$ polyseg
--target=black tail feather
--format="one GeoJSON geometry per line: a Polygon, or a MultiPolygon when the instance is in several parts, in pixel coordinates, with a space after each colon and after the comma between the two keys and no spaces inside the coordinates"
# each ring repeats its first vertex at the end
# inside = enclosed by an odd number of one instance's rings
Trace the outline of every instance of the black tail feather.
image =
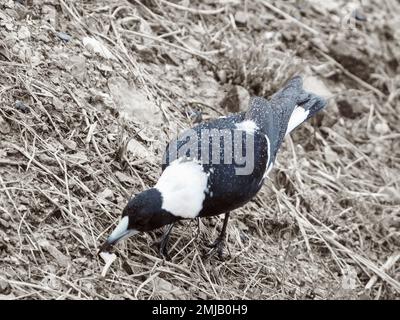
{"type": "Polygon", "coordinates": [[[268,100],[258,97],[251,99],[249,110],[246,114],[246,119],[252,119],[257,125],[269,138],[271,146],[271,152],[274,159],[276,153],[284,139],[290,118],[295,108],[300,106],[309,111],[308,119],[326,106],[326,101],[322,98],[312,93],[306,92],[303,88],[303,81],[301,76],[295,76],[285,84],[283,88],[276,93],[268,100]]]}
{"type": "Polygon", "coordinates": [[[327,105],[327,101],[323,98],[312,93],[308,93],[308,98],[303,102],[299,104],[302,107],[306,110],[309,110],[309,114],[307,118],[308,119],[312,117],[318,112],[323,109],[327,105]]]}

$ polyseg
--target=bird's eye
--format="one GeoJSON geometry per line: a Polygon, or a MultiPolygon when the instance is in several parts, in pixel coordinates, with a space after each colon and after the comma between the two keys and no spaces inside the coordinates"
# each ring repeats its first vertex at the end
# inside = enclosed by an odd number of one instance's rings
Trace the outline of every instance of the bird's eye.
{"type": "Polygon", "coordinates": [[[135,223],[134,223],[136,227],[144,227],[146,224],[146,219],[145,219],[142,217],[138,217],[135,221],[135,223]]]}
{"type": "Polygon", "coordinates": [[[136,222],[136,225],[139,226],[144,226],[145,224],[143,220],[140,220],[136,222]]]}

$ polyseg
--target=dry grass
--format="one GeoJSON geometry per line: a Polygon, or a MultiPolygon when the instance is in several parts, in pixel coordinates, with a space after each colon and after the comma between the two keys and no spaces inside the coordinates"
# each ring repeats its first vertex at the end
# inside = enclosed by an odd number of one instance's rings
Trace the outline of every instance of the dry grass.
{"type": "Polygon", "coordinates": [[[400,7],[394,0],[372,1],[365,9],[368,21],[346,30],[340,19],[346,11],[343,1],[330,11],[311,2],[298,7],[288,2],[234,1],[196,3],[188,6],[170,1],[103,0],[94,2],[58,0],[24,7],[16,2],[1,2],[0,83],[0,299],[169,299],[173,298],[228,299],[399,299],[400,203],[399,98],[398,15],[400,7]],[[228,254],[226,260],[204,259],[205,246],[215,239],[221,224],[220,217],[182,223],[172,232],[171,262],[160,259],[151,245],[162,231],[140,235],[118,246],[119,258],[106,278],[100,278],[102,263],[96,255],[98,246],[112,228],[129,196],[153,185],[159,176],[162,150],[177,129],[192,126],[194,113],[201,112],[204,120],[224,112],[218,105],[232,84],[240,84],[252,93],[267,96],[276,90],[293,74],[299,72],[322,79],[332,93],[329,107],[321,116],[306,124],[286,141],[270,179],[255,200],[235,212],[228,228],[228,254]],[[86,35],[101,41],[112,56],[105,58],[84,47],[82,40],[86,35]],[[348,63],[355,51],[361,55],[359,63],[373,69],[370,74],[360,73],[348,63]],[[123,86],[136,93],[129,102],[140,111],[126,116],[123,86]],[[337,42],[345,43],[349,51],[337,56],[331,48],[337,42]],[[56,35],[60,30],[73,37],[65,43],[56,35]]]}

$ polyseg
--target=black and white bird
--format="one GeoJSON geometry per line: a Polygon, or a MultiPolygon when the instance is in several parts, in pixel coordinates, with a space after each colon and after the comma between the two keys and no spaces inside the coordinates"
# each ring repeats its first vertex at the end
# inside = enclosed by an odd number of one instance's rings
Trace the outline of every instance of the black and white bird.
{"type": "Polygon", "coordinates": [[[134,196],[128,203],[122,213],[122,217],[118,225],[101,248],[99,252],[108,251],[118,242],[140,232],[150,231],[164,226],[169,225],[160,242],[160,253],[165,255],[168,238],[174,223],[181,220],[225,214],[222,230],[213,247],[221,254],[225,236],[227,223],[231,211],[242,206],[251,200],[261,188],[265,179],[273,166],[279,149],[285,137],[297,127],[325,107],[326,103],[324,99],[304,90],[301,77],[297,76],[293,78],[279,91],[268,100],[257,96],[250,100],[248,111],[219,118],[208,122],[204,122],[181,134],[177,139],[170,142],[166,149],[161,175],[155,186],[134,196]]]}

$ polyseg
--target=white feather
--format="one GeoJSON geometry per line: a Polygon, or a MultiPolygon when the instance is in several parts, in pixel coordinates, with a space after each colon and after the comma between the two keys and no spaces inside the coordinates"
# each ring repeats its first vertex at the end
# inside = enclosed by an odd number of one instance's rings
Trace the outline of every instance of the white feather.
{"type": "Polygon", "coordinates": [[[254,134],[255,131],[259,129],[257,125],[254,121],[250,120],[246,120],[235,125],[237,130],[241,130],[246,132],[250,134],[254,134]]]}
{"type": "Polygon", "coordinates": [[[271,154],[270,141],[267,135],[265,135],[265,137],[267,141],[268,153],[268,157],[266,165],[266,169],[263,178],[264,180],[268,175],[271,170],[272,170],[273,164],[274,163],[270,163],[271,159],[271,154]]]}
{"type": "Polygon", "coordinates": [[[289,121],[286,133],[286,135],[293,131],[293,130],[307,119],[309,112],[309,110],[306,111],[303,107],[299,106],[297,106],[292,113],[292,114],[289,121]]]}
{"type": "Polygon", "coordinates": [[[162,195],[162,209],[166,210],[172,214],[184,218],[196,218],[203,206],[203,202],[205,198],[205,193],[207,189],[208,175],[204,171],[203,167],[195,160],[186,161],[181,158],[174,161],[166,168],[155,186],[155,188],[159,190],[162,195]]]}

